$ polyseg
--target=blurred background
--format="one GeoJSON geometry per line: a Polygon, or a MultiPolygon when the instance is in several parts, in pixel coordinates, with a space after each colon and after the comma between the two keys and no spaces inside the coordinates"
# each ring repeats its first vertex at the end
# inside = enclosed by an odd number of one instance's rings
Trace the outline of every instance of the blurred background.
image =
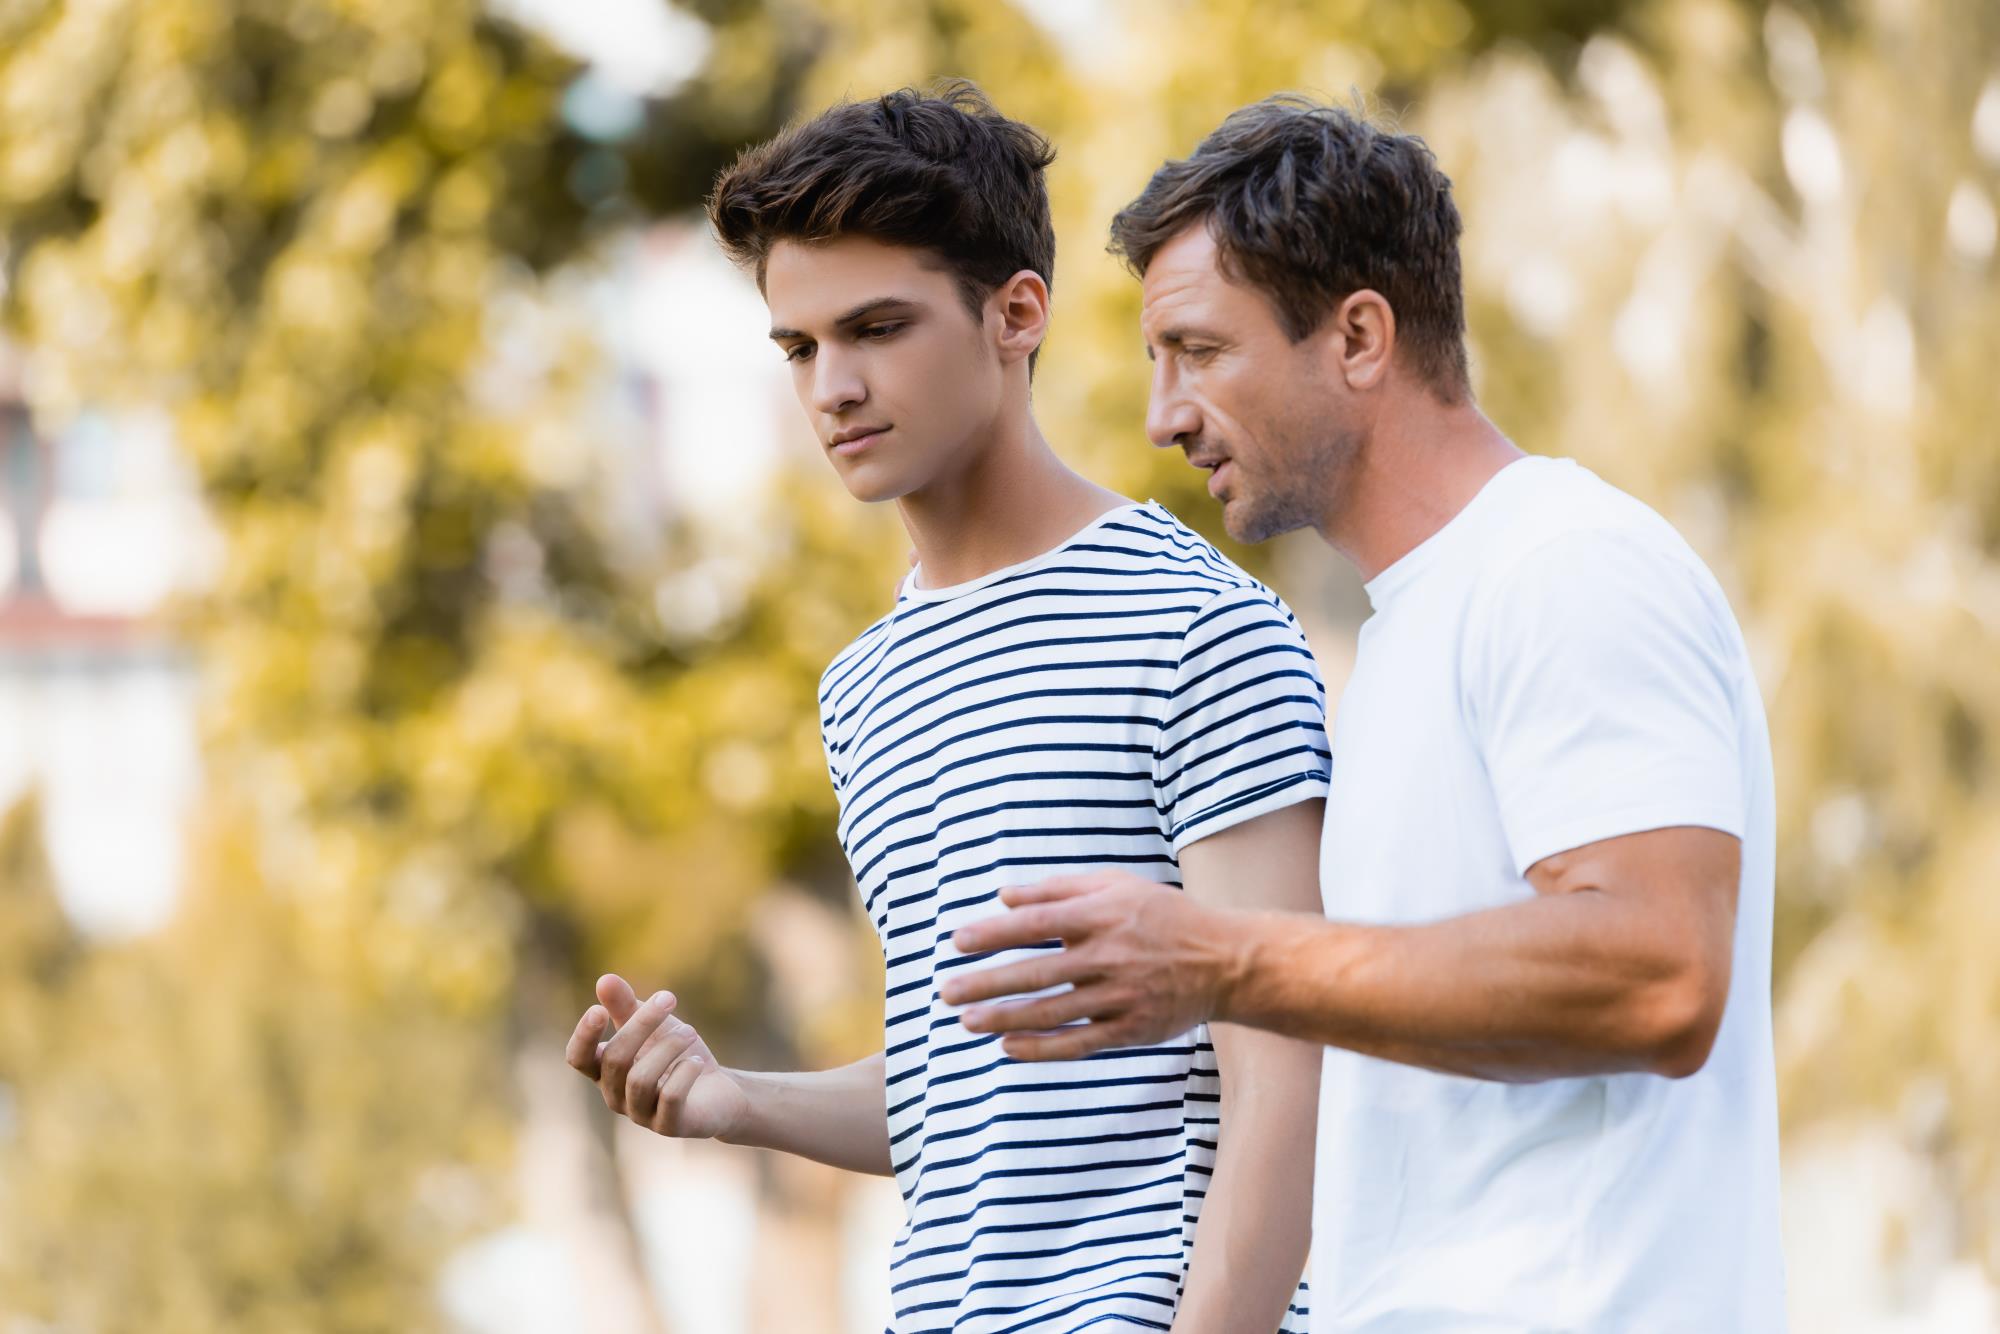
{"type": "MultiPolygon", "coordinates": [[[[614,1123],[560,1051],[599,971],[674,989],[727,1063],[775,1068],[844,1062],[879,1044],[879,957],[835,842],[812,695],[825,660],[886,607],[906,548],[892,511],[853,505],[816,454],[748,282],[719,259],[697,212],[713,174],[743,145],[828,102],[958,73],[1055,138],[1056,318],[1035,394],[1050,439],[1089,475],[1221,535],[1196,474],[1145,447],[1137,288],[1102,252],[1110,214],[1236,105],[1288,87],[1349,99],[1429,140],[1458,191],[1478,397],[1524,448],[1574,456],[1670,516],[1720,574],[1751,640],[1773,724],[1781,802],[1776,990],[1793,1328],[1804,1332],[2000,1330],[2000,10],[1989,0],[1322,0],[593,0],[0,0],[0,1334],[387,1331],[847,1334],[881,1329],[894,1187],[759,1153],[666,1142],[614,1123]]],[[[1308,535],[1240,554],[1298,608],[1337,690],[1365,604],[1349,573],[1308,535]]]]}

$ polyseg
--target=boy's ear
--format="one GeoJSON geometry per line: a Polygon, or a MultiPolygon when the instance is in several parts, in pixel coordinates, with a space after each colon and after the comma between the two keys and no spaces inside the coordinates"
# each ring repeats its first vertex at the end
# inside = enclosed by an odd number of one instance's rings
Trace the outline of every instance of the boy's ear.
{"type": "Polygon", "coordinates": [[[1004,359],[1010,361],[1025,359],[1037,349],[1045,336],[1050,312],[1049,289],[1041,276],[1031,270],[1021,270],[1003,282],[990,300],[999,317],[999,345],[1004,359]]]}

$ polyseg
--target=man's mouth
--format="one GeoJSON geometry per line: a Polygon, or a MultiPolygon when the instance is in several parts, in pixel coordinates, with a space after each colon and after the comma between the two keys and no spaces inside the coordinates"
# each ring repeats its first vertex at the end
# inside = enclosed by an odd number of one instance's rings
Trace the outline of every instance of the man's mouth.
{"type": "Polygon", "coordinates": [[[1231,471],[1231,459],[1225,455],[1194,455],[1190,454],[1187,460],[1191,466],[1210,472],[1208,490],[1212,496],[1220,496],[1220,485],[1224,477],[1231,471]]]}

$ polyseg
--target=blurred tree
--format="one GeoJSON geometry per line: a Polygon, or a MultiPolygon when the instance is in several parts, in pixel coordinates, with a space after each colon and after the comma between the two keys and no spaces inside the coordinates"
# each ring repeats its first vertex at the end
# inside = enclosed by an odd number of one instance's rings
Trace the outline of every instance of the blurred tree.
{"type": "MultiPolygon", "coordinates": [[[[1783,799],[1780,938],[1787,1115],[1804,1121],[1942,1086],[1948,1111],[1936,1150],[1967,1201],[1994,1199],[2000,1094],[1983,1051],[2000,1007],[1993,980],[1995,636],[2000,633],[2000,452],[1993,449],[1994,197],[2000,149],[1995,13],[1972,0],[1906,13],[1791,10],[1717,0],[1431,0],[1407,6],[1206,0],[1082,7],[1050,29],[978,0],[699,0],[711,41],[702,69],[615,134],[574,115],[576,65],[469,1],[0,2],[0,270],[8,325],[29,349],[38,412],[119,396],[171,407],[228,545],[221,582],[189,616],[208,675],[208,803],[185,918],[157,940],[86,950],[62,929],[16,820],[1,847],[0,1083],[17,1090],[13,1141],[0,1137],[0,1292],[21,1314],[92,1329],[425,1329],[438,1258],[505,1215],[516,1059],[547,1062],[597,970],[673,985],[744,1061],[847,1055],[873,1038],[878,996],[800,1016],[768,994],[755,908],[776,884],[844,903],[812,695],[824,661],[883,608],[903,550],[893,522],[816,482],[784,483],[759,565],[717,618],[681,621],[658,591],[703,569],[692,532],[636,554],[605,538],[606,453],[584,438],[600,358],[581,334],[508,341],[497,311],[544,306],[621,226],[691,206],[734,148],[827,99],[962,73],[1056,138],[1057,320],[1035,394],[1057,446],[1109,486],[1159,498],[1219,537],[1198,477],[1144,445],[1136,286],[1101,251],[1107,217],[1234,106],[1284,86],[1363,95],[1428,135],[1458,185],[1481,398],[1528,448],[1573,454],[1668,510],[1728,582],[1767,676],[1783,799]]],[[[619,1177],[601,1153],[592,1190],[616,1202],[619,1177]]],[[[1967,1253],[1996,1222],[1967,1205],[1967,1253]]]]}
{"type": "Polygon", "coordinates": [[[218,833],[194,869],[184,919],[160,939],[99,950],[61,986],[27,922],[6,942],[7,1074],[20,1079],[19,1130],[0,1176],[9,1186],[6,1302],[21,1313],[78,1329],[417,1329],[432,1325],[437,1258],[503,1213],[513,1047],[550,1062],[600,967],[675,983],[723,1034],[783,1055],[746,932],[751,904],[780,871],[828,872],[800,831],[827,812],[811,690],[818,670],[889,585],[896,553],[805,512],[716,644],[657,620],[644,569],[622,568],[593,518],[606,477],[578,407],[599,384],[595,348],[575,338],[497,373],[494,310],[545,299],[545,279],[622,221],[697,201],[725,154],[780,123],[812,31],[752,5],[711,4],[711,63],[620,147],[593,141],[564,118],[577,64],[469,0],[395,6],[299,0],[73,6],[29,1],[0,9],[0,249],[8,325],[29,350],[36,411],[58,419],[84,402],[130,399],[169,408],[227,546],[219,583],[187,617],[211,687],[204,750],[218,833]],[[36,1031],[83,1039],[23,1046],[36,1031]]]}

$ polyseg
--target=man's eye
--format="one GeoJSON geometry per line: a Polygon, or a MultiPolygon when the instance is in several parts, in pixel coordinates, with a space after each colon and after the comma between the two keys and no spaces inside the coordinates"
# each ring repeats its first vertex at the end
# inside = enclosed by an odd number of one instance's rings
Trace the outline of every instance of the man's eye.
{"type": "Polygon", "coordinates": [[[813,351],[813,345],[801,343],[793,346],[785,350],[785,360],[789,362],[800,362],[813,351]]]}
{"type": "Polygon", "coordinates": [[[879,341],[900,330],[902,323],[887,323],[867,326],[860,330],[860,337],[871,340],[879,341]]]}

